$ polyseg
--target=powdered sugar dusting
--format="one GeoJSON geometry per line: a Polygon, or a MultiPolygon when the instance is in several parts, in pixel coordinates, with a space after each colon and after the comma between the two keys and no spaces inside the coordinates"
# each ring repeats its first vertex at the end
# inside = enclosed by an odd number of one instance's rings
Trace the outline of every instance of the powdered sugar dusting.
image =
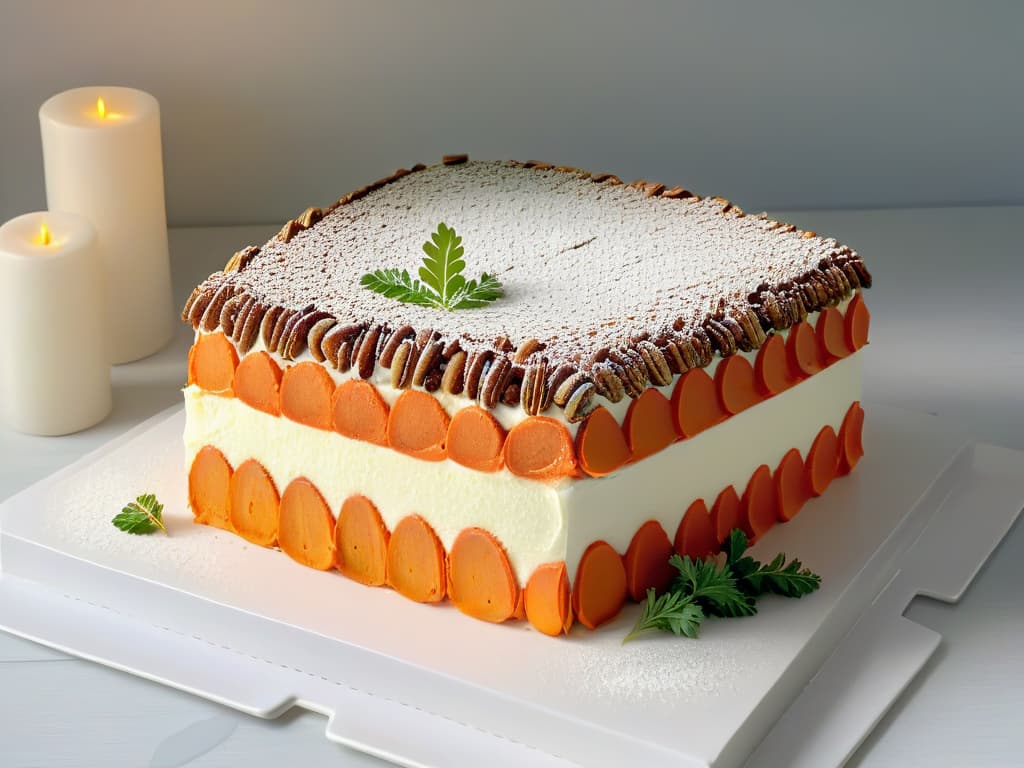
{"type": "Polygon", "coordinates": [[[137,561],[139,570],[149,576],[157,576],[168,568],[185,571],[209,581],[217,580],[222,569],[202,541],[222,537],[237,543],[237,538],[229,534],[195,525],[180,483],[181,471],[170,471],[165,453],[157,452],[129,453],[123,446],[117,454],[126,457],[120,462],[103,462],[91,468],[86,482],[79,476],[72,476],[61,483],[52,495],[54,499],[73,499],[73,503],[63,503],[58,514],[44,516],[48,539],[62,542],[70,551],[90,557],[100,553],[115,557],[128,556],[137,561]],[[169,534],[130,535],[118,529],[109,522],[121,508],[141,493],[153,492],[164,505],[163,516],[169,534]],[[131,474],[124,470],[129,462],[132,468],[131,474]]]}
{"type": "Polygon", "coordinates": [[[623,645],[622,640],[629,627],[617,625],[603,628],[578,641],[571,637],[560,644],[548,658],[548,667],[541,676],[563,678],[587,698],[616,702],[621,705],[634,705],[645,702],[677,703],[681,701],[702,700],[736,690],[751,667],[764,654],[758,650],[759,641],[747,631],[743,640],[727,628],[710,625],[704,628],[700,639],[694,640],[656,633],[641,637],[623,645]]]}
{"type": "Polygon", "coordinates": [[[835,240],[779,231],[768,218],[722,213],[722,201],[647,197],[639,189],[595,182],[577,173],[526,168],[503,162],[474,162],[434,167],[408,175],[330,213],[318,225],[295,234],[288,244],[271,240],[242,272],[228,274],[228,279],[264,302],[300,309],[312,304],[344,321],[432,328],[448,339],[460,338],[465,346],[488,345],[502,335],[516,345],[533,336],[545,343],[548,360],[579,361],[602,347],[624,347],[637,338],[666,332],[673,324],[698,327],[710,313],[747,306],[747,296],[765,282],[774,286],[811,270],[841,247],[835,240]],[[488,271],[504,283],[506,297],[487,307],[451,313],[397,302],[360,287],[362,274],[382,267],[404,268],[415,274],[423,256],[421,246],[441,221],[455,228],[464,241],[467,278],[488,271]]]}

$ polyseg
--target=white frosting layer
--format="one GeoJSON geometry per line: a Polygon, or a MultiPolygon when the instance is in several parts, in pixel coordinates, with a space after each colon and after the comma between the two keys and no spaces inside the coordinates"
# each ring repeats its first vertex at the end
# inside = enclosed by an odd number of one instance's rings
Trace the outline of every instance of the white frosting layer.
{"type": "Polygon", "coordinates": [[[859,353],[838,362],[787,391],[765,401],[688,440],[679,441],[659,453],[601,479],[563,480],[552,485],[520,478],[507,471],[483,474],[450,461],[426,462],[392,450],[255,411],[237,399],[208,394],[191,385],[186,390],[186,467],[205,444],[219,448],[233,467],[250,458],[258,460],[271,475],[280,493],[292,479],[302,476],[314,482],[335,514],[349,495],[361,493],[373,501],[390,530],[407,514],[418,513],[430,524],[448,550],[461,530],[475,526],[488,530],[503,543],[520,584],[542,563],[565,560],[571,578],[586,546],[602,538],[623,554],[635,532],[646,520],[656,519],[672,537],[688,505],[698,497],[710,503],[721,490],[732,484],[740,494],[756,468],[764,463],[773,469],[791,447],[806,453],[822,426],[831,425],[837,432],[851,403],[861,398],[861,362],[859,353]]]}
{"type": "Polygon", "coordinates": [[[719,493],[731,484],[740,495],[756,469],[764,463],[773,471],[787,451],[796,447],[804,458],[819,431],[828,424],[838,433],[849,406],[861,398],[861,355],[857,353],[836,363],[790,389],[740,413],[690,439],[677,442],[662,451],[603,479],[579,481],[559,493],[569,528],[564,558],[572,576],[585,548],[595,540],[605,540],[623,554],[637,529],[648,520],[657,520],[672,539],[687,507],[697,498],[704,498],[709,508],[719,493]]]}

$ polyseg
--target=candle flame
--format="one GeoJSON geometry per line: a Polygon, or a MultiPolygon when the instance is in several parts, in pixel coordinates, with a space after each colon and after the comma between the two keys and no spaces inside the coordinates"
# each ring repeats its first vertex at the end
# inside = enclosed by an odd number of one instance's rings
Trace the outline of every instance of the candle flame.
{"type": "Polygon", "coordinates": [[[105,101],[101,96],[97,100],[97,112],[100,118],[105,118],[107,113],[105,101]]]}
{"type": "Polygon", "coordinates": [[[45,222],[41,222],[38,238],[38,243],[45,246],[51,244],[52,240],[51,232],[45,222]]]}

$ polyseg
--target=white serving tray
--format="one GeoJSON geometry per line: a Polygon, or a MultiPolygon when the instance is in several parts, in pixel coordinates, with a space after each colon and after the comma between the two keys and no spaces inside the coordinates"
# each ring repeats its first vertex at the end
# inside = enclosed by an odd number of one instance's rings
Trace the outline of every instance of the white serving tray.
{"type": "Polygon", "coordinates": [[[823,589],[803,600],[766,599],[758,617],[707,622],[698,642],[655,635],[621,647],[620,641],[636,617],[636,606],[596,633],[577,628],[564,640],[548,638],[521,624],[494,626],[466,618],[451,606],[416,605],[387,590],[362,587],[339,576],[298,567],[282,554],[249,545],[233,535],[193,524],[186,505],[180,409],[160,415],[80,461],[0,505],[0,629],[262,716],[275,717],[295,704],[328,714],[327,738],[408,766],[535,766],[655,764],[726,767],[740,765],[756,750],[751,765],[827,766],[841,764],[929,657],[940,637],[900,616],[918,592],[955,601],[1024,506],[1024,453],[972,444],[923,414],[869,407],[865,438],[868,454],[852,476],[838,480],[824,498],[812,501],[795,520],[768,533],[754,550],[768,555],[783,547],[823,575],[823,589]],[[108,523],[124,501],[149,490],[164,500],[171,536],[129,537],[108,523]]]}

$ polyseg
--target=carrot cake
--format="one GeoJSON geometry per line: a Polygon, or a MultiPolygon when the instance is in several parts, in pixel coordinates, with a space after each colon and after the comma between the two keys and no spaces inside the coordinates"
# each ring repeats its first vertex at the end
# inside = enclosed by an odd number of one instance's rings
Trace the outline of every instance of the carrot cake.
{"type": "Polygon", "coordinates": [[[858,253],[834,240],[676,187],[534,162],[471,162],[459,155],[432,166],[415,165],[345,196],[326,209],[309,208],[264,245],[245,248],[195,289],[182,314],[197,332],[189,355],[185,437],[190,502],[197,522],[223,528],[303,563],[426,602],[450,600],[465,613],[490,622],[522,618],[547,635],[567,632],[574,621],[593,629],[672,578],[671,552],[707,556],[738,526],[755,539],[854,467],[861,455],[861,349],[867,342],[869,316],[861,293],[872,281],[858,253]]]}

